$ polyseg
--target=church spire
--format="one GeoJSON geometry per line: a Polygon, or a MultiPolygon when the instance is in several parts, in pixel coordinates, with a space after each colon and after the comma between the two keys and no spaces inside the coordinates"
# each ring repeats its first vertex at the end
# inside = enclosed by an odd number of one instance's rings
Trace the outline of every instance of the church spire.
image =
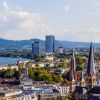
{"type": "Polygon", "coordinates": [[[75,85],[76,82],[74,78],[73,70],[72,72],[71,70],[70,77],[70,81],[69,79],[70,85],[70,93],[74,93],[73,92],[75,89],[76,83],[75,85]]]}
{"type": "Polygon", "coordinates": [[[71,64],[70,73],[69,79],[70,83],[70,90],[71,94],[75,89],[76,83],[76,70],[75,57],[74,51],[73,49],[71,61],[70,64],[71,64]]]}
{"type": "Polygon", "coordinates": [[[73,48],[72,56],[70,64],[71,66],[70,70],[73,74],[74,79],[77,80],[76,69],[76,65],[75,54],[75,50],[73,48]]]}
{"type": "Polygon", "coordinates": [[[85,82],[86,80],[86,85],[87,89],[90,89],[94,87],[94,85],[95,87],[97,83],[96,80],[96,76],[95,72],[96,74],[95,70],[94,59],[94,55],[92,43],[91,42],[89,54],[87,68],[86,74],[86,78],[85,82]]]}
{"type": "Polygon", "coordinates": [[[87,71],[88,76],[89,75],[93,75],[95,72],[94,59],[94,54],[93,49],[92,42],[91,42],[89,54],[88,60],[87,71]]]}
{"type": "Polygon", "coordinates": [[[76,71],[76,67],[75,54],[75,50],[73,49],[71,62],[71,70],[76,71]]]}
{"type": "Polygon", "coordinates": [[[70,71],[70,75],[69,80],[71,81],[75,81],[74,75],[73,71],[70,71]]]}

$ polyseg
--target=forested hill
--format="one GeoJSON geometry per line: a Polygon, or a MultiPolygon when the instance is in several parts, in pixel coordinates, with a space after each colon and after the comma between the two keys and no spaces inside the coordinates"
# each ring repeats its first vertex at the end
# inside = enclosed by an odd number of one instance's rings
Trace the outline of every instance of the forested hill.
{"type": "MultiPolygon", "coordinates": [[[[37,39],[23,40],[16,41],[12,40],[8,40],[0,38],[0,49],[31,49],[31,46],[32,42],[36,41],[40,41],[41,43],[41,47],[44,48],[45,46],[45,41],[43,40],[37,39]]],[[[89,44],[91,43],[85,42],[81,42],[67,41],[62,41],[56,40],[55,45],[56,48],[60,46],[67,48],[71,48],[82,47],[89,47],[89,44]]],[[[100,47],[100,43],[94,43],[95,47],[100,47]]]]}

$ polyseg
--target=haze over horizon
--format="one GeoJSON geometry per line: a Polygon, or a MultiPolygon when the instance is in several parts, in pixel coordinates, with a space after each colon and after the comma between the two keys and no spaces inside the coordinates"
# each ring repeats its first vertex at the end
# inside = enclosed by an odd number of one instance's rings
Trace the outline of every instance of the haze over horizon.
{"type": "Polygon", "coordinates": [[[60,0],[0,0],[0,38],[8,39],[13,40],[22,40],[34,38],[38,38],[44,40],[46,35],[50,34],[55,36],[57,40],[75,41],[84,42],[89,42],[91,41],[96,42],[100,42],[100,17],[100,0],[62,0],[64,1],[60,0]]]}

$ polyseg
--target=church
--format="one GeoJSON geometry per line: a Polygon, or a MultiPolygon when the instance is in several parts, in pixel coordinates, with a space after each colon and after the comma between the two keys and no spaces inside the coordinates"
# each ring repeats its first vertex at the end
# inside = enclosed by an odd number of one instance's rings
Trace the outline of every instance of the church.
{"type": "Polygon", "coordinates": [[[70,76],[70,81],[69,79],[70,83],[70,93],[75,99],[76,100],[100,100],[100,84],[97,84],[97,77],[95,67],[94,58],[94,54],[93,45],[91,42],[90,46],[88,60],[87,67],[85,73],[83,73],[83,70],[80,75],[80,79],[78,80],[77,81],[76,68],[76,64],[74,51],[73,50],[73,55],[71,61],[70,76]]]}

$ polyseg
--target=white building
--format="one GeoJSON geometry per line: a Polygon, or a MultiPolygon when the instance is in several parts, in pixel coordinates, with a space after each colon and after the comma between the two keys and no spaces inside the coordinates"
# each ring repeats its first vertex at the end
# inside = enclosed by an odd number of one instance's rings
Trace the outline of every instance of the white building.
{"type": "Polygon", "coordinates": [[[46,55],[45,58],[45,60],[51,61],[55,60],[54,59],[53,55],[46,55]]]}
{"type": "Polygon", "coordinates": [[[18,70],[18,66],[15,64],[11,64],[13,65],[8,65],[2,66],[1,65],[0,70],[4,69],[7,70],[9,68],[18,70]]]}
{"type": "Polygon", "coordinates": [[[64,95],[69,94],[70,88],[69,86],[63,85],[59,85],[57,89],[59,90],[62,95],[63,95],[66,94],[64,95]]]}
{"type": "Polygon", "coordinates": [[[59,53],[63,54],[64,52],[64,48],[63,47],[59,47],[58,49],[58,53],[59,53]]]}

